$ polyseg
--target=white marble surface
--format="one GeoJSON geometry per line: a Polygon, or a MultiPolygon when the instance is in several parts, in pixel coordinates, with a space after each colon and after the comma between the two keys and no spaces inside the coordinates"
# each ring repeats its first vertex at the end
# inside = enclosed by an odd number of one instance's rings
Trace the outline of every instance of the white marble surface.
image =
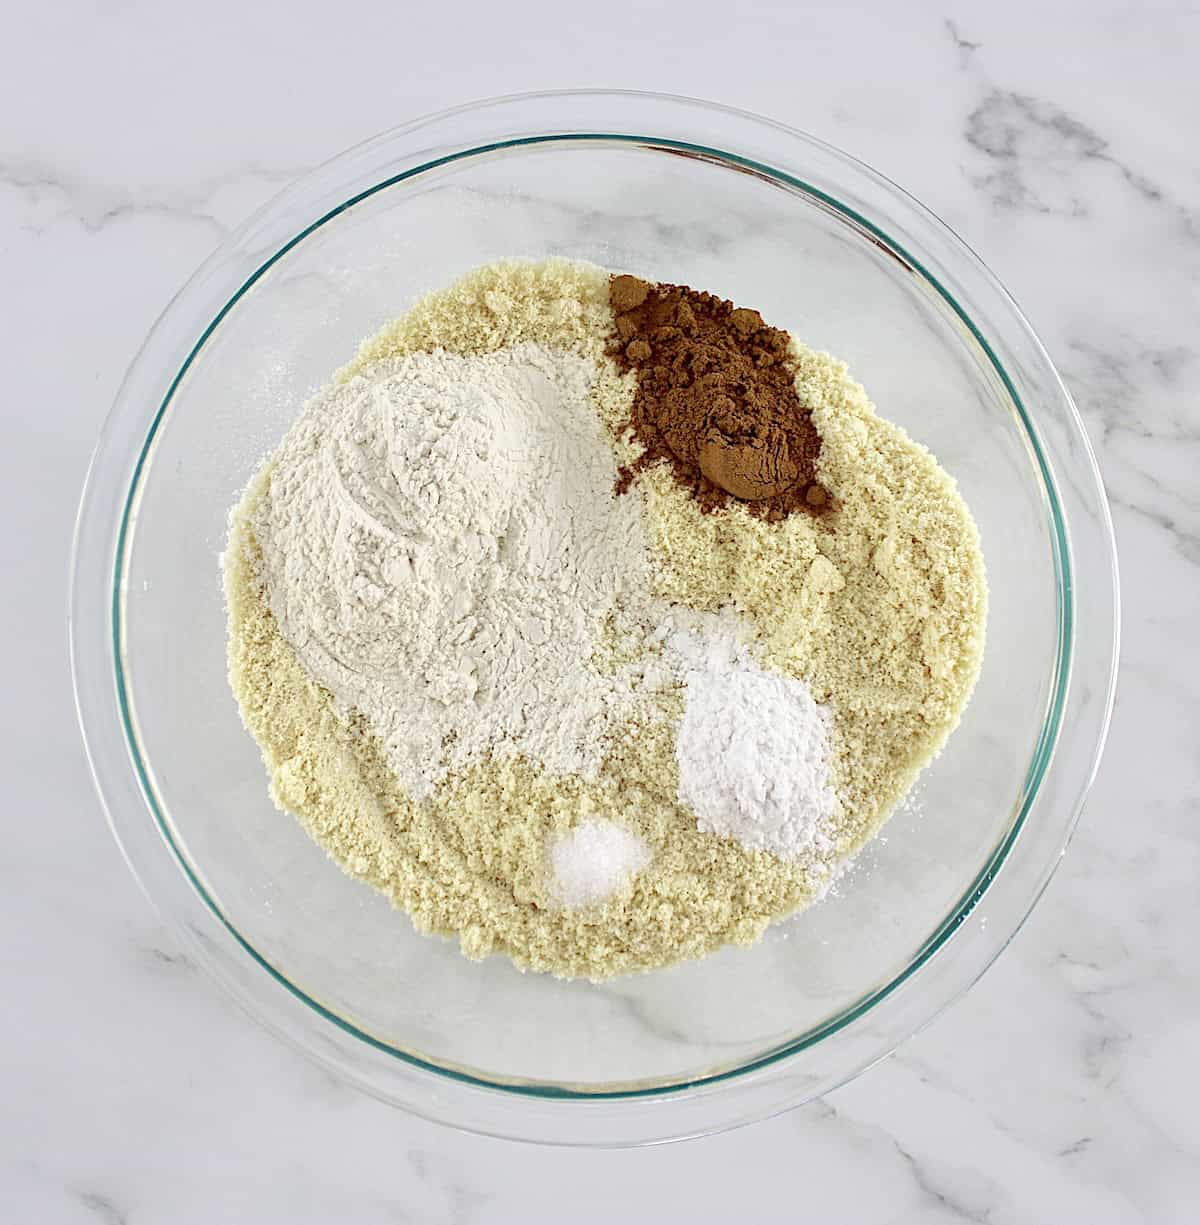
{"type": "Polygon", "coordinates": [[[669,5],[605,6],[564,28],[564,7],[541,0],[463,8],[395,4],[63,2],[8,8],[0,61],[0,338],[6,382],[0,452],[7,676],[2,700],[5,834],[0,851],[0,1078],[0,1220],[65,1225],[236,1222],[730,1221],[1182,1223],[1200,1212],[1200,982],[1195,951],[1200,809],[1195,628],[1200,614],[1200,163],[1194,129],[1200,112],[1200,9],[1193,0],[1157,0],[1141,6],[1073,0],[999,6],[873,3],[693,5],[676,25],[669,5]],[[911,190],[967,237],[1023,304],[1072,385],[1096,442],[1114,505],[1126,594],[1123,673],[1109,750],[1074,846],[1033,918],[977,989],[891,1059],[820,1103],[723,1137],[660,1149],[605,1154],[541,1150],[463,1136],[404,1116],[335,1083],[248,1021],[182,954],[126,873],[94,799],[74,724],[65,652],[66,558],[74,506],[89,451],[125,366],[163,303],[234,222],[296,174],[376,129],[474,96],[594,83],[708,96],[804,127],[857,154],[911,190]]]}

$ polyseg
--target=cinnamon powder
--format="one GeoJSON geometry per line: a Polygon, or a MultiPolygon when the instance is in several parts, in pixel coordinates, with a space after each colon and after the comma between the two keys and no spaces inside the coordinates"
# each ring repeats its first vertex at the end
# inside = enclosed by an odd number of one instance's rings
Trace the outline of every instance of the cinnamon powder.
{"type": "Polygon", "coordinates": [[[649,283],[629,275],[613,276],[608,291],[617,329],[610,353],[624,369],[637,371],[637,386],[628,427],[644,449],[639,457],[619,471],[616,492],[625,493],[641,470],[665,462],[706,512],[717,510],[732,501],[743,502],[752,513],[773,521],[798,510],[814,514],[830,509],[831,501],[815,475],[821,439],[794,387],[795,368],[788,333],[765,324],[758,312],[686,286],[649,283]]]}

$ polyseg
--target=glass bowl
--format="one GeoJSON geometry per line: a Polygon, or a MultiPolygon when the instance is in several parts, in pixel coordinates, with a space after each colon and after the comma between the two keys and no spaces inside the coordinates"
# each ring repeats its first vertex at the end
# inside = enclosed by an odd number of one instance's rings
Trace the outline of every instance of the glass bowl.
{"type": "Polygon", "coordinates": [[[806,135],[743,113],[685,99],[614,92],[529,95],[474,104],[399,128],[348,151],[289,187],[228,238],[167,307],[133,363],[102,432],[83,495],[74,552],[70,623],[76,699],[96,782],[115,834],[142,886],[198,958],[250,1013],[319,1062],[381,1098],[429,1118],[492,1134],[566,1144],[631,1144],[704,1133],[777,1112],[827,1091],[891,1051],[979,977],[1020,925],[1047,882],[1069,838],[1103,746],[1115,674],[1118,606],[1113,537],[1100,479],[1077,414],[1044,350],[1007,293],[962,242],[909,196],[861,164],[806,135]],[[229,507],[308,398],[367,336],[425,292],[488,260],[562,255],[719,292],[846,361],[885,415],[930,447],[958,481],[980,527],[992,594],[988,646],[977,690],[960,727],[907,802],[829,899],[772,929],[758,946],[600,985],[521,974],[501,958],[471,964],[450,941],[422,937],[381,895],[343,875],[291,818],[272,808],[259,752],[241,725],[225,674],[225,618],[218,569],[229,507]]]}

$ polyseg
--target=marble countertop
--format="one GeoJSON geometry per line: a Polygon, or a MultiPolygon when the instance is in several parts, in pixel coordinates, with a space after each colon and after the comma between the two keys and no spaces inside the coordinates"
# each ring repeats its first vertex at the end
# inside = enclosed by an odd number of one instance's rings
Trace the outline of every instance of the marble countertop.
{"type": "Polygon", "coordinates": [[[0,461],[7,665],[3,712],[7,831],[0,854],[0,1074],[0,1220],[58,1225],[238,1222],[728,1222],[1169,1222],[1194,1220],[1200,1195],[1200,979],[1195,952],[1200,806],[1195,628],[1200,617],[1200,162],[1194,128],[1200,109],[1200,8],[1182,0],[1129,5],[1063,0],[1023,5],[841,3],[605,7],[572,16],[545,0],[461,9],[363,3],[157,5],[66,1],[8,12],[0,64],[0,323],[7,387],[0,461]],[[129,876],[100,815],[75,727],[65,649],[66,560],[76,500],[91,446],[126,365],[164,302],[240,218],[296,175],[375,130],[467,99],[519,90],[602,84],[706,96],[807,129],[866,160],[935,209],[993,266],[1033,320],[1078,399],[1106,474],[1122,556],[1125,624],[1122,677],[1108,751],[1071,851],[1031,920],[978,987],[893,1057],[823,1101],[723,1137],[615,1154],[545,1150],[470,1137],[407,1117],[335,1082],[251,1023],[183,954],[129,876]]]}

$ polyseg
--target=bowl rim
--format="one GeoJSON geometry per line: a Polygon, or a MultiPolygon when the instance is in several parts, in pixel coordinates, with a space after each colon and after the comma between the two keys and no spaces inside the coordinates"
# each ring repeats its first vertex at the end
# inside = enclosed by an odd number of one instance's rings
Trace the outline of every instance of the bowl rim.
{"type": "MultiPolygon", "coordinates": [[[[834,1083],[854,1075],[934,1017],[990,965],[1035,904],[1071,835],[1102,749],[1112,705],[1119,631],[1115,546],[1098,470],[1074,405],[1023,315],[974,253],[918,202],[859,162],[810,136],[749,113],[694,100],[632,91],[552,91],[473,102],[414,121],[357,145],[291,184],[231,234],[164,310],[132,364],[100,436],[83,490],[72,551],[69,620],[72,668],[78,714],[97,790],[128,864],[152,900],[178,928],[182,916],[149,881],[146,840],[132,832],[147,810],[175,865],[242,954],[322,1021],[388,1057],[476,1092],[544,1103],[617,1103],[719,1092],[777,1067],[852,1026],[912,981],[965,925],[984,899],[1021,836],[1053,764],[1071,693],[1078,630],[1072,533],[1053,468],[1057,457],[1032,418],[1019,385],[981,328],[934,268],[859,205],[779,165],[679,134],[718,117],[753,150],[764,129],[791,154],[832,161],[860,195],[879,188],[905,221],[923,220],[996,294],[1041,368],[1041,395],[1055,401],[1082,459],[1111,579],[1111,651],[1100,703],[1092,702],[1092,756],[1052,843],[1057,848],[1032,885],[1014,925],[946,999],[834,1083]],[[299,243],[355,205],[377,193],[456,161],[524,148],[588,142],[625,145],[701,157],[768,180],[813,200],[894,257],[940,296],[991,363],[1024,426],[1045,491],[1057,581],[1058,647],[1046,717],[1029,764],[1020,809],[954,907],[922,942],[899,973],[812,1029],[734,1066],[681,1082],[583,1090],[545,1082],[504,1082],[430,1060],[391,1045],[324,1006],[258,952],[227,918],[174,838],[139,743],[124,673],[123,579],[145,471],[162,421],[193,360],[250,288],[299,243]],[[318,184],[341,182],[342,171],[381,161],[403,166],[334,202],[280,243],[272,227],[318,184]],[[158,399],[145,399],[141,385],[162,377],[154,346],[173,321],[185,322],[184,333],[205,308],[209,317],[158,399]],[[631,102],[674,135],[649,135],[599,122],[631,102]],[[580,117],[564,129],[522,131],[548,103],[580,117]],[[265,231],[270,238],[250,275],[228,254],[251,246],[265,231]],[[209,299],[213,272],[222,285],[237,284],[215,313],[192,299],[209,299]],[[442,145],[401,148],[412,135],[441,139],[442,145]],[[453,130],[464,117],[478,122],[460,136],[453,130]],[[95,682],[107,663],[111,690],[95,682]],[[93,632],[101,621],[107,623],[107,644],[93,632]]],[[[218,965],[202,937],[200,958],[253,1014],[319,1060],[313,1045],[266,1016],[218,965]]],[[[198,933],[194,916],[182,926],[195,947],[198,933]]]]}

